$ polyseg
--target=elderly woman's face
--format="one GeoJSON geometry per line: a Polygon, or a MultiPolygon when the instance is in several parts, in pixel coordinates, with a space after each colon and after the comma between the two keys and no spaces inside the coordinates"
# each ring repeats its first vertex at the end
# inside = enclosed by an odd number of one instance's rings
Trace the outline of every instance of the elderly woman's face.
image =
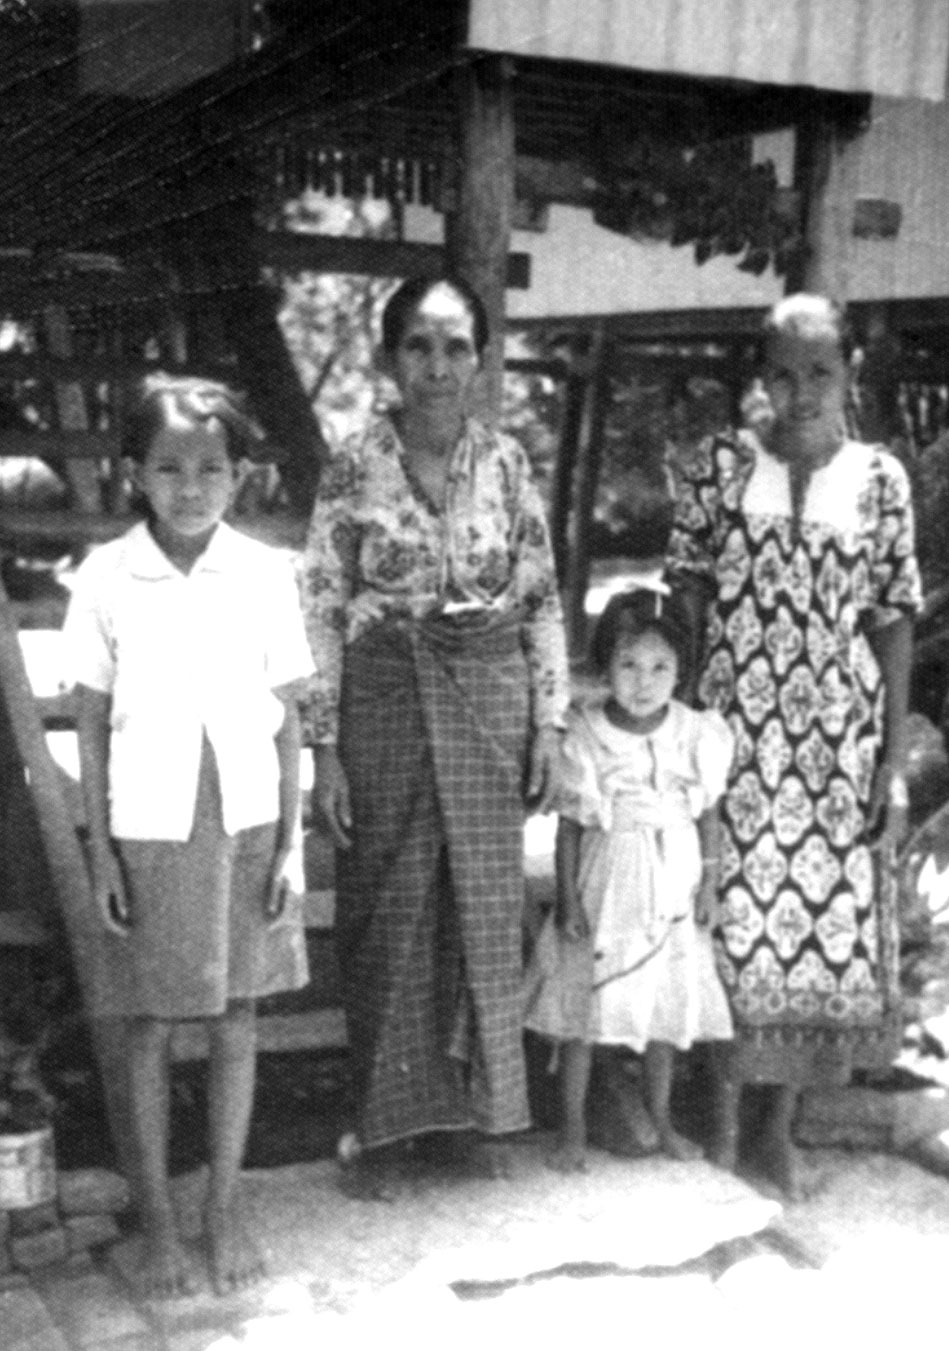
{"type": "Polygon", "coordinates": [[[393,376],[399,388],[405,410],[436,418],[456,418],[464,412],[468,396],[481,364],[475,344],[473,317],[462,296],[449,286],[439,285],[430,291],[411,314],[395,351],[390,358],[393,376]]]}
{"type": "Polygon", "coordinates": [[[837,336],[832,328],[822,326],[805,335],[792,331],[781,331],[772,335],[767,348],[764,382],[774,413],[774,435],[788,454],[798,454],[805,458],[822,454],[838,442],[844,425],[844,412],[847,387],[847,369],[837,336]]]}

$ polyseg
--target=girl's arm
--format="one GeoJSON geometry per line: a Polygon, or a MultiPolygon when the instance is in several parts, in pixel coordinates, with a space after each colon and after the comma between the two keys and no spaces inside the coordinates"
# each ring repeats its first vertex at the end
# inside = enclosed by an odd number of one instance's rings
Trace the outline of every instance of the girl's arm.
{"type": "Polygon", "coordinates": [[[588,935],[589,929],[577,885],[579,872],[580,849],[583,827],[569,818],[561,816],[558,820],[555,848],[556,880],[557,890],[555,918],[558,929],[567,939],[581,939],[588,935]]]}
{"type": "Polygon", "coordinates": [[[883,755],[875,776],[868,814],[868,827],[871,832],[882,829],[884,840],[896,848],[901,844],[907,832],[909,800],[905,775],[907,755],[906,732],[912,659],[913,622],[909,616],[901,616],[890,623],[870,632],[869,640],[880,668],[885,694],[883,755]]]}
{"type": "Polygon", "coordinates": [[[288,873],[288,864],[298,839],[300,804],[301,725],[297,699],[299,694],[295,686],[283,691],[275,691],[284,706],[284,718],[275,738],[279,770],[279,814],[271,882],[265,902],[265,913],[269,919],[277,919],[284,910],[291,883],[288,873]]]}
{"type": "Polygon", "coordinates": [[[712,922],[717,895],[720,872],[722,840],[718,804],[706,809],[698,819],[697,824],[702,862],[701,878],[695,900],[695,916],[698,923],[706,925],[712,922]]]}
{"type": "Polygon", "coordinates": [[[122,876],[114,850],[109,825],[108,777],[111,695],[78,683],[75,689],[77,704],[77,732],[82,791],[87,822],[90,862],[94,896],[101,915],[107,927],[121,934],[127,933],[132,920],[122,876]]]}

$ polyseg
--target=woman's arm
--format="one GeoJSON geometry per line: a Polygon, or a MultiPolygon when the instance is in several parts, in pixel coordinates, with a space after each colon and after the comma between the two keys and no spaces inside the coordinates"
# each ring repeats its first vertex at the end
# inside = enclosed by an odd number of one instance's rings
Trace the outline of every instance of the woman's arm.
{"type": "Polygon", "coordinates": [[[882,831],[884,840],[895,848],[901,844],[907,832],[909,799],[906,781],[907,741],[906,735],[912,658],[913,621],[909,616],[902,616],[870,632],[869,639],[880,669],[885,693],[883,751],[874,782],[868,813],[868,828],[871,833],[882,831]]]}
{"type": "Polygon", "coordinates": [[[567,939],[579,939],[587,936],[589,931],[578,888],[580,849],[583,827],[571,819],[561,816],[558,820],[555,849],[556,884],[557,888],[555,917],[558,929],[567,939]]]}
{"type": "Polygon", "coordinates": [[[348,454],[325,467],[307,537],[303,561],[303,606],[305,629],[316,669],[304,714],[303,737],[314,749],[314,797],[339,847],[349,848],[351,827],[348,784],[336,750],[347,605],[355,592],[358,552],[358,542],[349,502],[358,475],[352,458],[348,454]]]}
{"type": "Polygon", "coordinates": [[[695,901],[695,917],[698,923],[705,925],[712,922],[720,875],[722,842],[719,809],[717,804],[704,811],[697,820],[702,866],[701,877],[695,901]]]}
{"type": "Polygon", "coordinates": [[[515,558],[514,592],[524,609],[523,644],[530,682],[532,735],[527,793],[528,806],[540,812],[552,809],[560,779],[560,737],[570,699],[570,680],[564,621],[549,533],[542,502],[524,453],[519,450],[517,519],[514,534],[515,558]]]}
{"type": "Polygon", "coordinates": [[[108,780],[111,695],[79,683],[75,688],[77,707],[77,733],[82,793],[86,815],[93,893],[102,918],[107,927],[121,934],[126,933],[131,923],[129,904],[110,833],[108,780]]]}

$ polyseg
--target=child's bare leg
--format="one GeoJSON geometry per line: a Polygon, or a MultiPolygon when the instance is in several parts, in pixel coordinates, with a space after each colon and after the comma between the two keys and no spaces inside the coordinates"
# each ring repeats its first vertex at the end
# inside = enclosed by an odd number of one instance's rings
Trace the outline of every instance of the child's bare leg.
{"type": "Polygon", "coordinates": [[[790,1200],[799,1199],[801,1194],[797,1155],[792,1141],[792,1126],[799,1095],[798,1086],[790,1084],[773,1085],[769,1113],[762,1137],[762,1160],[769,1176],[790,1200]]]}
{"type": "Polygon", "coordinates": [[[132,1123],[140,1163],[141,1209],[145,1246],[143,1285],[146,1298],[172,1298],[193,1294],[198,1284],[194,1267],[180,1240],[169,1189],[168,1156],[170,1102],[170,1040],[173,1023],[152,1018],[136,1018],[130,1022],[128,1040],[130,1088],[132,1123]]]}
{"type": "Polygon", "coordinates": [[[737,1166],[739,1134],[739,1114],[741,1087],[736,1071],[734,1049],[730,1042],[714,1042],[711,1049],[713,1081],[713,1102],[714,1124],[710,1156],[711,1162],[733,1173],[737,1166]]]}
{"type": "Polygon", "coordinates": [[[644,1072],[647,1101],[659,1138],[660,1149],[669,1156],[681,1160],[699,1158],[702,1152],[699,1147],[674,1130],[671,1119],[670,1110],[675,1051],[671,1044],[662,1042],[649,1042],[644,1053],[644,1072]]]}
{"type": "Polygon", "coordinates": [[[253,1001],[243,1000],[230,1002],[223,1016],[208,1021],[210,1039],[209,1092],[210,1186],[204,1215],[209,1266],[212,1283],[218,1295],[240,1290],[265,1273],[263,1254],[254,1239],[242,1207],[239,1186],[253,1103],[256,1053],[256,1016],[253,1001]]]}
{"type": "Polygon", "coordinates": [[[557,1171],[566,1172],[586,1171],[586,1128],[585,1109],[592,1057],[592,1046],[576,1039],[561,1044],[559,1077],[562,1119],[559,1144],[548,1164],[557,1171]]]}

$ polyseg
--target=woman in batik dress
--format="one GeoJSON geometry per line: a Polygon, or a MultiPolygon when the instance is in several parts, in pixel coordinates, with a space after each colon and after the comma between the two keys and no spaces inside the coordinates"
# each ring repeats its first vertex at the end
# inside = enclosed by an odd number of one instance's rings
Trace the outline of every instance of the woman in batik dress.
{"type": "Polygon", "coordinates": [[[716,1158],[727,1167],[736,1162],[739,1086],[751,1082],[775,1085],[759,1144],[766,1169],[789,1194],[799,1188],[790,1130],[800,1088],[806,1084],[846,1082],[854,1069],[885,1066],[899,1045],[895,917],[887,861],[906,826],[905,736],[912,626],[920,595],[909,488],[901,464],[883,449],[849,440],[844,430],[848,371],[843,317],[835,305],[820,297],[797,295],[777,303],[765,323],[763,383],[769,406],[755,428],[711,438],[677,473],[675,523],[670,544],[670,570],[706,610],[705,652],[698,701],[725,714],[736,736],[736,755],[724,801],[717,951],[736,1026],[736,1042],[719,1057],[716,1158]]]}
{"type": "Polygon", "coordinates": [[[569,700],[565,639],[545,515],[520,444],[468,417],[468,404],[488,332],[478,296],[460,282],[414,279],[395,292],[382,317],[383,359],[400,392],[400,406],[345,442],[326,469],[318,493],[305,555],[305,619],[318,674],[309,715],[315,751],[315,792],[337,838],[337,935],[354,1077],[358,1152],[343,1175],[346,1188],[366,1197],[389,1197],[404,1171],[404,1142],[435,1134],[442,1142],[471,1140],[486,1166],[496,1167],[500,1150],[479,1146],[529,1125],[522,1034],[523,821],[525,800],[542,807],[556,784],[561,729],[569,700]]]}

